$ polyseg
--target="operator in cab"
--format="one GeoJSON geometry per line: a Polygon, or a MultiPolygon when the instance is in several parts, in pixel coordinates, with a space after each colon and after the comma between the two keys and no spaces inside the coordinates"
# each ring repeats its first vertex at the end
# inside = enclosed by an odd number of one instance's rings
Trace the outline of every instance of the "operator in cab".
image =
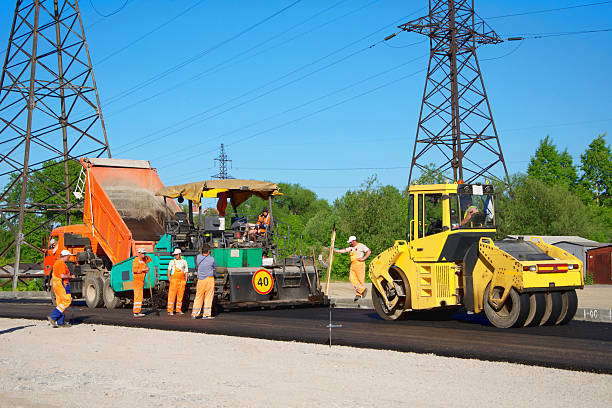
{"type": "Polygon", "coordinates": [[[249,240],[253,241],[258,236],[264,236],[271,224],[270,215],[267,207],[263,207],[261,213],[258,217],[257,224],[250,224],[251,227],[249,231],[249,240]]]}
{"type": "Polygon", "coordinates": [[[71,327],[70,323],[65,322],[65,312],[71,304],[71,290],[69,282],[69,278],[73,278],[66,263],[72,254],[67,250],[62,250],[60,254],[60,258],[55,261],[52,271],[52,286],[56,299],[56,307],[47,318],[53,328],[62,327],[71,327]]]}
{"type": "Polygon", "coordinates": [[[132,267],[133,281],[133,291],[134,295],[133,306],[133,316],[136,318],[146,316],[141,311],[142,307],[143,295],[145,276],[147,276],[149,271],[148,263],[151,262],[151,258],[146,255],[146,249],[141,247],[137,252],[137,257],[133,261],[132,267]]]}
{"type": "Polygon", "coordinates": [[[339,253],[350,253],[351,264],[350,268],[349,279],[355,289],[356,295],[353,301],[357,301],[365,296],[367,292],[367,288],[365,285],[365,260],[371,255],[371,250],[365,245],[358,242],[356,236],[350,236],[347,242],[350,246],[343,249],[334,249],[334,252],[339,253]]]}

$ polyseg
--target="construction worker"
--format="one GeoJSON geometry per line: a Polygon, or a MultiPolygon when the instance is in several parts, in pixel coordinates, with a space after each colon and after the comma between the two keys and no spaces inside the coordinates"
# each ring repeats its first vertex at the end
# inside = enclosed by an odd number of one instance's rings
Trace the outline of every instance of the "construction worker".
{"type": "Polygon", "coordinates": [[[168,269],[168,275],[170,278],[170,284],[167,305],[167,311],[168,315],[174,315],[174,311],[175,299],[176,301],[176,313],[180,314],[184,314],[182,311],[182,302],[184,294],[186,282],[186,277],[188,270],[188,265],[186,260],[182,258],[182,253],[181,249],[177,248],[173,251],[174,259],[169,262],[168,269]]]}
{"type": "Polygon", "coordinates": [[[204,304],[204,307],[202,319],[212,319],[212,306],[214,295],[214,273],[216,266],[215,260],[211,254],[211,249],[209,245],[204,244],[200,253],[196,258],[196,264],[198,283],[197,281],[196,294],[193,306],[191,318],[193,319],[197,319],[204,304]]]}
{"type": "Polygon", "coordinates": [[[69,281],[70,278],[75,278],[71,275],[66,263],[72,254],[67,250],[62,250],[60,254],[60,258],[56,260],[53,266],[52,279],[52,286],[56,299],[56,307],[48,317],[49,321],[53,328],[62,327],[70,327],[69,323],[65,322],[65,312],[71,303],[71,291],[69,281]]]}
{"type": "Polygon", "coordinates": [[[149,271],[148,263],[151,262],[151,258],[146,255],[146,249],[141,247],[137,252],[137,257],[133,261],[132,269],[133,277],[133,291],[134,295],[133,308],[133,316],[136,318],[146,316],[141,311],[142,307],[143,295],[145,276],[147,276],[149,271]]]}
{"type": "Polygon", "coordinates": [[[337,253],[350,253],[351,264],[350,268],[349,279],[355,288],[356,294],[354,301],[357,301],[365,296],[367,292],[367,289],[365,285],[365,260],[371,255],[371,250],[365,245],[358,242],[356,236],[350,236],[347,242],[350,246],[343,249],[333,249],[337,253]]]}
{"type": "Polygon", "coordinates": [[[267,207],[263,207],[261,213],[258,217],[257,223],[249,225],[252,227],[249,231],[249,239],[254,240],[256,236],[264,236],[271,223],[270,216],[267,207]]]}

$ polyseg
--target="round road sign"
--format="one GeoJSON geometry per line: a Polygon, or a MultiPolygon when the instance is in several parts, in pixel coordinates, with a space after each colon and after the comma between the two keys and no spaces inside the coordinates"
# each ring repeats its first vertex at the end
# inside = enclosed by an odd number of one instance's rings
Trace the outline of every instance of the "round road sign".
{"type": "Polygon", "coordinates": [[[261,295],[265,295],[271,292],[274,285],[274,281],[272,276],[270,272],[265,269],[258,269],[254,274],[252,278],[252,284],[254,289],[257,293],[261,295]]]}

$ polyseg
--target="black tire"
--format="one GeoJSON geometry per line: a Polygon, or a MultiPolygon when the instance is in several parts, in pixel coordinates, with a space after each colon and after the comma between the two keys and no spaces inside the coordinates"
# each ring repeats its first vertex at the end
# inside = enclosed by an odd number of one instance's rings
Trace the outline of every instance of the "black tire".
{"type": "Polygon", "coordinates": [[[91,308],[97,308],[103,306],[103,282],[101,278],[97,277],[86,277],[83,282],[82,291],[82,295],[85,300],[88,307],[91,308]]]}
{"type": "Polygon", "coordinates": [[[110,278],[106,278],[103,283],[103,298],[104,306],[109,309],[113,309],[118,308],[122,306],[122,302],[110,285],[110,278]]]}
{"type": "Polygon", "coordinates": [[[385,320],[396,320],[401,317],[405,309],[411,305],[410,292],[410,286],[403,273],[394,269],[389,272],[394,280],[401,280],[405,295],[405,297],[400,297],[393,310],[390,310],[386,305],[383,296],[378,291],[376,287],[372,284],[372,300],[374,308],[380,317],[385,320]]]}
{"type": "MultiPolygon", "coordinates": [[[[489,303],[488,296],[491,284],[489,283],[486,288],[483,297],[484,310],[488,319],[495,327],[502,328],[506,328],[519,327],[523,326],[528,316],[530,310],[529,305],[530,305],[529,296],[526,294],[519,294],[514,288],[510,288],[510,292],[500,310],[496,311],[489,303]]],[[[493,288],[494,294],[499,294],[502,288],[493,288]]]]}
{"type": "Polygon", "coordinates": [[[541,326],[548,325],[554,325],[559,318],[562,308],[562,299],[561,292],[546,292],[546,309],[541,321],[539,324],[541,326]]]}
{"type": "Polygon", "coordinates": [[[530,305],[529,313],[524,325],[525,327],[529,327],[538,326],[546,310],[546,294],[539,292],[529,294],[530,305]]]}
{"type": "Polygon", "coordinates": [[[562,303],[561,312],[555,324],[558,325],[564,325],[570,322],[574,317],[576,313],[578,304],[577,296],[575,290],[571,290],[562,293],[562,303]]]}

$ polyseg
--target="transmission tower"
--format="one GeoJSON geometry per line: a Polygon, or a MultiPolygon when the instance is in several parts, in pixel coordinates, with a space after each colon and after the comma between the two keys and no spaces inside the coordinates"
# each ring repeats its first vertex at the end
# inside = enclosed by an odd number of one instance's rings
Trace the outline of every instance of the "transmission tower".
{"type": "Polygon", "coordinates": [[[1,228],[14,234],[14,239],[5,247],[0,249],[0,259],[14,248],[13,292],[16,288],[23,246],[39,251],[41,242],[33,242],[32,234],[38,231],[47,231],[59,219],[70,221],[70,213],[76,206],[69,194],[77,179],[69,176],[69,162],[76,161],[82,156],[99,157],[110,153],[91,62],[77,0],[17,0],[0,83],[0,183],[5,186],[0,197],[1,228]],[[60,174],[64,182],[50,179],[49,173],[60,174]]]}
{"type": "Polygon", "coordinates": [[[224,144],[221,143],[219,156],[213,160],[220,162],[219,163],[219,172],[211,177],[215,178],[220,179],[231,179],[233,178],[230,174],[229,176],[228,165],[229,162],[231,164],[232,160],[229,160],[224,147],[224,144]]]}
{"type": "Polygon", "coordinates": [[[483,44],[496,44],[503,41],[490,27],[475,14],[473,0],[429,0],[429,15],[399,26],[403,30],[427,35],[430,40],[430,56],[425,86],[415,141],[409,179],[410,184],[415,167],[425,171],[428,163],[438,163],[436,171],[446,175],[452,168],[453,180],[470,183],[480,179],[501,180],[509,184],[509,179],[476,54],[476,48],[483,44]],[[500,172],[502,166],[505,178],[494,175],[500,172]],[[444,160],[440,163],[440,152],[444,160]]]}

